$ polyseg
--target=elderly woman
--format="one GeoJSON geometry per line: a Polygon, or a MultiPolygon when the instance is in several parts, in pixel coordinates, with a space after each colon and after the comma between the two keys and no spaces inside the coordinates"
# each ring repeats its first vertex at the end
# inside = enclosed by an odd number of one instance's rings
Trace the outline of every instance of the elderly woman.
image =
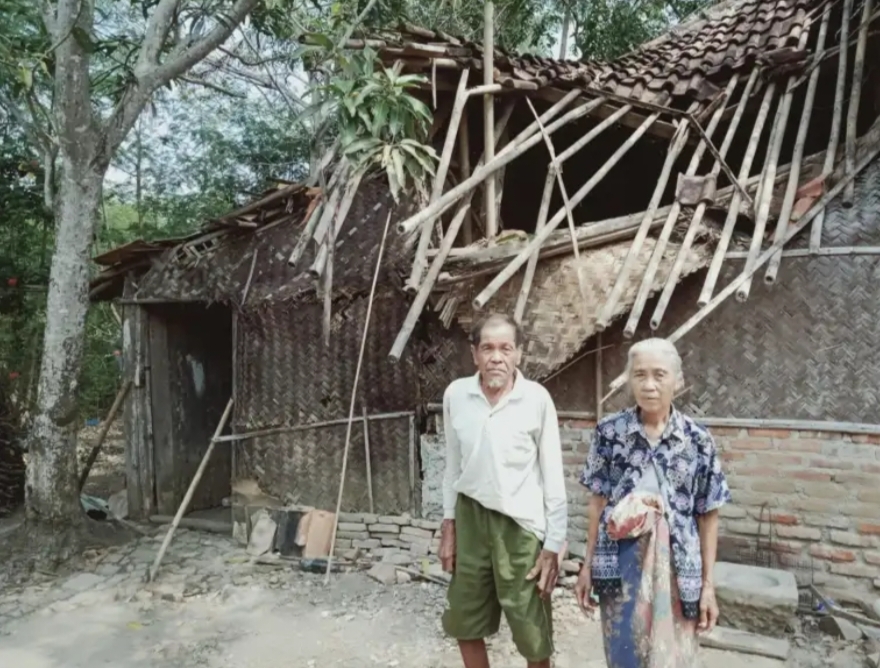
{"type": "Polygon", "coordinates": [[[697,664],[697,631],[709,632],[719,616],[712,580],[717,545],[718,509],[731,499],[715,444],[709,432],[673,406],[673,397],[683,386],[682,363],[674,345],[665,339],[647,339],[630,347],[626,376],[637,406],[607,417],[599,422],[581,481],[591,492],[587,560],[578,579],[576,594],[582,610],[592,607],[591,590],[598,598],[603,626],[606,660],[609,668],[694,668],[697,664]]]}

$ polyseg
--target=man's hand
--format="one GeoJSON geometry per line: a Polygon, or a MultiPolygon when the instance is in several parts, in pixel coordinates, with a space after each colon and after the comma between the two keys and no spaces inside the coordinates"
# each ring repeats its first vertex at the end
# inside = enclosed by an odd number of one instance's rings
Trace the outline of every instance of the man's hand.
{"type": "Polygon", "coordinates": [[[542,549],[533,568],[527,576],[527,580],[533,580],[537,579],[537,585],[541,598],[546,598],[551,595],[555,587],[558,575],[559,565],[559,556],[555,553],[542,549]]]}
{"type": "Polygon", "coordinates": [[[592,583],[591,580],[591,568],[589,563],[585,563],[580,570],[575,588],[575,594],[578,605],[585,615],[595,607],[591,598],[592,583]]]}
{"type": "Polygon", "coordinates": [[[454,572],[455,564],[456,545],[455,524],[454,520],[447,519],[442,521],[441,530],[441,538],[439,550],[439,555],[443,571],[451,574],[454,572]]]}
{"type": "Polygon", "coordinates": [[[708,633],[712,631],[717,623],[719,612],[715,592],[714,585],[711,583],[704,582],[699,605],[700,611],[700,620],[698,626],[698,630],[702,633],[708,633]]]}

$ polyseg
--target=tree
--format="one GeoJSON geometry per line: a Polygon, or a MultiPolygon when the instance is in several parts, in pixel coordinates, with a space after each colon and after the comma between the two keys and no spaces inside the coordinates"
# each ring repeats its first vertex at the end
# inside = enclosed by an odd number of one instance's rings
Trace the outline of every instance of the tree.
{"type": "MultiPolygon", "coordinates": [[[[50,530],[45,535],[66,539],[75,536],[83,518],[78,499],[76,445],[77,391],[88,306],[89,260],[104,178],[112,160],[156,90],[170,84],[223,44],[254,8],[260,0],[190,2],[186,0],[148,0],[126,8],[108,0],[47,0],[43,3],[3,0],[4,34],[0,44],[0,99],[46,156],[46,204],[55,218],[56,242],[50,270],[44,347],[35,414],[28,436],[27,517],[30,525],[50,530]]],[[[49,547],[57,552],[67,541],[63,540],[49,547]]]]}

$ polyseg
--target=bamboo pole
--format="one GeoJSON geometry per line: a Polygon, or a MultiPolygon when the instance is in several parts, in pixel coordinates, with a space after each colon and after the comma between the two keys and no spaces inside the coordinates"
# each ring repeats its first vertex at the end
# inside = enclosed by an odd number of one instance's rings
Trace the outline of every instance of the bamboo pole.
{"type": "MultiPolygon", "coordinates": [[[[462,116],[458,135],[459,141],[459,149],[460,181],[465,181],[471,174],[469,132],[469,121],[465,106],[465,111],[462,116]]],[[[469,213],[463,228],[463,241],[465,246],[469,246],[473,241],[473,219],[469,211],[469,213]]]]}
{"type": "MultiPolygon", "coordinates": [[[[483,72],[483,81],[485,86],[491,86],[494,82],[494,3],[490,0],[484,0],[484,7],[483,72]]],[[[496,193],[496,182],[494,178],[488,178],[485,182],[485,195],[484,199],[485,217],[485,238],[491,242],[498,235],[498,227],[495,207],[496,193]]],[[[484,147],[485,163],[490,164],[495,157],[494,120],[494,95],[486,94],[483,99],[484,111],[484,147]]]]}
{"type": "MultiPolygon", "coordinates": [[[[852,173],[844,175],[840,181],[831,189],[794,225],[789,228],[781,241],[774,244],[761,254],[750,270],[745,270],[740,274],[708,303],[700,308],[696,313],[667,337],[670,342],[676,342],[688,333],[734,293],[749,278],[769,261],[773,255],[811,223],[817,214],[841,193],[847,184],[860,173],[880,155],[880,145],[865,153],[865,157],[859,162],[852,173]]],[[[603,403],[623,387],[626,381],[626,374],[621,374],[611,384],[609,393],[603,398],[603,403]]]]}
{"type": "MultiPolygon", "coordinates": [[[[440,161],[435,176],[429,204],[433,204],[442,194],[455,146],[461,120],[468,98],[467,86],[470,70],[465,68],[461,74],[442,152],[440,161]]],[[[427,265],[426,253],[430,244],[430,240],[433,227],[433,219],[424,222],[421,227],[419,239],[410,275],[405,287],[406,291],[413,292],[417,290],[427,265]]]]}
{"type": "Polygon", "coordinates": [[[79,491],[82,492],[91,470],[99,454],[114,419],[130,389],[132,384],[131,379],[127,379],[119,389],[112,405],[103,422],[95,444],[90,452],[80,476],[79,483],[79,491]]]}
{"type": "Polygon", "coordinates": [[[333,526],[330,550],[328,556],[324,583],[328,584],[335,550],[339,514],[343,497],[354,416],[359,378],[363,362],[375,294],[391,218],[391,212],[389,211],[384,228],[377,255],[376,264],[368,301],[357,364],[353,381],[348,418],[346,428],[346,434],[336,508],[333,519],[333,526]]]}
{"type": "MultiPolygon", "coordinates": [[[[529,257],[522,283],[515,307],[514,316],[515,322],[521,325],[524,312],[530,292],[540,254],[540,248],[529,257]]],[[[548,172],[545,180],[545,184],[536,224],[535,233],[540,233],[546,223],[555,183],[555,176],[553,166],[548,164],[548,172]]]]}
{"type": "MultiPolygon", "coordinates": [[[[506,171],[506,166],[498,170],[494,176],[496,193],[494,206],[496,225],[498,229],[503,229],[503,220],[501,216],[501,210],[504,193],[504,187],[506,171]]],[[[509,130],[506,128],[496,139],[496,148],[505,146],[509,141],[509,130]]],[[[529,97],[525,99],[529,102],[529,97]]]]}
{"type": "Polygon", "coordinates": [[[611,291],[597,316],[596,327],[599,332],[606,329],[614,315],[616,308],[625,288],[631,271],[638,257],[658,208],[676,160],[686,143],[688,135],[688,123],[681,119],[676,134],[667,150],[666,158],[647,210],[644,215],[639,229],[631,245],[617,276],[611,291]]]}
{"type": "MultiPolygon", "coordinates": [[[[441,214],[465,194],[483,182],[485,178],[527,151],[541,140],[540,135],[536,137],[537,125],[533,123],[522,132],[493,160],[476,169],[470,177],[445,193],[438,201],[398,224],[398,233],[409,234],[426,220],[441,214]]],[[[580,91],[573,90],[542,115],[542,122],[546,123],[580,95],[580,91]]],[[[568,112],[561,118],[548,126],[548,130],[557,128],[585,115],[595,107],[588,104],[568,112]],[[587,108],[587,112],[582,111],[587,108]]]]}
{"type": "MultiPolygon", "coordinates": [[[[731,200],[723,229],[707,273],[701,293],[698,299],[698,303],[701,307],[710,302],[720,271],[723,261],[733,233],[740,207],[739,193],[735,192],[731,200]]],[[[739,180],[744,181],[748,179],[761,136],[769,114],[775,92],[776,85],[772,81],[767,88],[753,128],[752,134],[745,154],[743,158],[739,175],[739,180]]]]}
{"type": "Polygon", "coordinates": [[[245,306],[248,297],[254,275],[259,252],[259,248],[255,248],[247,280],[242,293],[241,302],[241,306],[245,306]]]}
{"type": "MultiPolygon", "coordinates": [[[[293,433],[347,424],[347,417],[303,424],[289,426],[275,427],[225,436],[215,439],[218,443],[239,441],[273,435],[293,433]]],[[[403,418],[412,415],[410,410],[369,415],[367,419],[371,421],[378,421],[403,418]]]]}
{"type": "Polygon", "coordinates": [[[372,515],[374,512],[374,497],[371,464],[371,450],[370,445],[368,416],[366,406],[363,409],[363,426],[364,438],[365,456],[366,478],[368,495],[369,511],[372,515]]]}
{"type": "MultiPolygon", "coordinates": [[[[784,141],[791,108],[796,78],[791,76],[785,92],[781,99],[777,112],[776,126],[761,184],[761,192],[752,239],[745,267],[750,271],[761,251],[766,227],[769,220],[777,169],[782,147],[784,141]]],[[[748,299],[752,282],[751,276],[737,289],[736,297],[738,301],[742,302],[748,299]]],[[[805,48],[808,32],[804,31],[800,41],[801,50],[805,48]]]]}
{"type": "MultiPolygon", "coordinates": [[[[868,34],[874,0],[863,0],[863,9],[862,20],[853,65],[853,73],[851,94],[847,112],[845,154],[846,175],[852,173],[855,166],[856,156],[857,127],[864,73],[864,69],[868,34]]],[[[847,208],[853,207],[855,180],[850,180],[844,191],[842,202],[843,206],[847,208]]]]}
{"type": "MultiPolygon", "coordinates": [[[[790,220],[799,184],[801,169],[808,132],[812,116],[820,70],[816,67],[810,75],[790,166],[788,180],[774,235],[774,242],[780,241],[790,220]]],[[[831,7],[826,5],[823,15],[817,40],[815,59],[820,60],[824,53],[831,11],[831,7]]],[[[776,280],[782,256],[781,251],[769,261],[764,277],[765,284],[773,284],[776,280]]]]}
{"type": "Polygon", "coordinates": [[[313,209],[299,238],[288,260],[290,266],[295,268],[303,256],[308,244],[312,237],[325,208],[325,202],[323,200],[313,209]]]}
{"type": "Polygon", "coordinates": [[[328,257],[328,244],[322,243],[319,247],[314,260],[308,271],[312,278],[316,279],[322,276],[328,257]]]}
{"type": "MultiPolygon", "coordinates": [[[[488,301],[518,270],[527,260],[529,256],[542,246],[545,241],[565,217],[565,210],[561,209],[531,241],[490,283],[474,300],[473,305],[479,311],[488,301]]],[[[648,130],[659,117],[660,113],[654,113],[644,121],[638,129],[632,134],[572,198],[570,206],[577,206],[593,189],[648,130]]]]}
{"type": "Polygon", "coordinates": [[[422,312],[448,253],[452,246],[470,206],[470,202],[463,202],[453,218],[440,246],[439,252],[435,257],[422,284],[411,305],[409,311],[390,351],[389,356],[397,360],[401,358],[403,351],[422,312]]]}
{"type": "MultiPolygon", "coordinates": [[[[629,317],[624,329],[624,336],[629,339],[634,335],[648,298],[653,290],[654,281],[671,235],[677,223],[681,209],[681,205],[677,197],[671,207],[660,233],[642,279],[635,301],[630,311],[629,317]]],[[[708,145],[702,140],[697,146],[685,172],[687,176],[694,176],[698,170],[708,145]]],[[[706,131],[707,136],[711,139],[720,121],[724,110],[723,102],[716,107],[706,131]]],[[[729,99],[732,94],[737,82],[737,76],[733,75],[721,98],[729,99]]],[[[679,253],[686,252],[679,248],[679,253]]]]}
{"type": "MultiPolygon", "coordinates": [[[[700,202],[694,212],[679,251],[658,301],[649,323],[652,330],[658,329],[679,280],[692,245],[701,227],[707,206],[705,202],[700,202]]],[[[747,81],[740,100],[726,133],[720,149],[720,156],[725,157],[731,145],[745,111],[750,96],[758,77],[758,69],[754,68],[747,81]]],[[[728,90],[729,97],[732,96],[738,81],[738,75],[733,75],[728,90]]],[[[716,160],[710,173],[712,178],[716,178],[721,170],[721,163],[716,160]]],[[[723,119],[725,111],[722,105],[721,113],[719,118],[723,119]]]]}
{"type": "Polygon", "coordinates": [[[155,581],[156,575],[174,534],[193,497],[195,491],[204,474],[209,460],[219,438],[230,416],[234,401],[231,397],[228,402],[207,449],[179,507],[172,523],[160,547],[153,564],[147,574],[149,582],[155,581]]]}

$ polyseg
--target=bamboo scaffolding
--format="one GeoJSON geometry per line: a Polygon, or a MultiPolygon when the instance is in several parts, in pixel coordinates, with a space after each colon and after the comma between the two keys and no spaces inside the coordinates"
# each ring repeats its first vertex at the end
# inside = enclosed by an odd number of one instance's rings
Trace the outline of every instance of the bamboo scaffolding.
{"type": "MultiPolygon", "coordinates": [[[[264,429],[218,437],[215,442],[219,443],[228,442],[234,442],[268,436],[306,431],[347,424],[347,417],[322,421],[288,426],[273,427],[264,429]]],[[[412,416],[412,411],[399,411],[397,412],[381,413],[366,416],[369,421],[381,421],[412,416]]]]}
{"type": "MultiPolygon", "coordinates": [[[[701,293],[698,299],[698,305],[703,306],[711,301],[713,292],[720,272],[724,257],[730,242],[739,212],[740,204],[738,193],[734,193],[729,206],[727,216],[716,249],[709,267],[701,293]]],[[[772,81],[767,88],[758,113],[750,140],[743,158],[739,175],[739,180],[744,181],[748,179],[761,136],[769,114],[775,92],[776,85],[772,81]]]]}
{"type": "Polygon", "coordinates": [[[444,237],[439,251],[431,264],[426,277],[417,293],[389,354],[394,359],[399,360],[417,322],[422,312],[448,253],[452,246],[470,206],[470,202],[463,202],[454,216],[444,237]]]}
{"type": "MultiPolygon", "coordinates": [[[[459,141],[459,153],[460,181],[467,179],[471,174],[469,131],[469,121],[466,107],[462,117],[459,129],[458,137],[459,141]]],[[[473,218],[469,212],[463,228],[463,241],[466,247],[473,242],[473,218]]]]}
{"type": "MultiPolygon", "coordinates": [[[[676,342],[688,333],[708,316],[722,303],[738,290],[740,286],[769,261],[773,256],[812,222],[816,215],[841,193],[848,184],[880,155],[880,146],[877,146],[867,152],[854,171],[845,175],[833,188],[826,192],[796,224],[788,228],[783,239],[772,245],[759,256],[751,269],[745,270],[734,279],[708,303],[700,308],[696,313],[667,337],[670,342],[676,342]]],[[[608,394],[602,399],[603,403],[623,387],[626,381],[626,374],[621,374],[612,383],[608,394]]]]}
{"type": "MultiPolygon", "coordinates": [[[[540,254],[541,248],[539,248],[529,257],[522,283],[517,299],[514,312],[514,321],[521,325],[523,316],[530,292],[540,254]]],[[[555,182],[555,171],[552,166],[548,166],[548,172],[545,180],[545,184],[536,224],[535,233],[540,233],[544,227],[548,216],[555,182]]],[[[574,244],[579,247],[578,243],[574,244]]]]}
{"type": "MultiPolygon", "coordinates": [[[[436,202],[398,224],[398,233],[409,234],[427,220],[441,214],[465,194],[480,184],[485,178],[529,149],[541,140],[540,135],[534,136],[537,131],[537,124],[533,123],[524,130],[491,162],[485,162],[483,166],[474,170],[470,177],[448,191],[436,202]]],[[[545,112],[542,116],[542,122],[547,123],[579,96],[580,92],[573,89],[561,100],[545,112]]],[[[586,105],[570,111],[564,116],[548,126],[548,131],[554,130],[571,121],[587,114],[593,108],[586,105]]]]}
{"type": "MultiPolygon", "coordinates": [[[[845,154],[846,174],[851,173],[855,166],[856,156],[857,125],[861,98],[868,33],[872,17],[873,0],[863,0],[863,13],[853,65],[853,74],[851,94],[847,112],[845,154]]],[[[849,208],[853,205],[855,183],[852,179],[845,188],[842,200],[843,206],[849,208]]]]}
{"type": "MultiPolygon", "coordinates": [[[[774,243],[779,241],[784,234],[790,220],[795,201],[800,179],[801,167],[817,89],[820,70],[816,67],[810,75],[790,166],[789,176],[774,236],[774,243]]],[[[825,6],[816,45],[815,59],[819,61],[823,57],[831,13],[831,6],[825,6]]],[[[776,280],[782,256],[781,250],[769,261],[764,277],[765,284],[773,284],[776,280]]]]}
{"type": "MultiPolygon", "coordinates": [[[[482,309],[488,301],[516,272],[527,261],[529,256],[542,246],[544,242],[566,216],[565,209],[560,209],[541,231],[537,233],[531,241],[489,284],[474,300],[473,305],[477,310],[482,309]]],[[[570,204],[573,208],[579,204],[648,130],[659,117],[660,113],[655,113],[643,122],[641,126],[632,134],[572,198],[570,204]]]]}
{"type": "MultiPolygon", "coordinates": [[[[649,323],[652,330],[658,329],[678,282],[689,252],[700,229],[707,206],[706,202],[701,201],[696,207],[677,255],[649,323]]],[[[736,107],[736,111],[730,123],[719,151],[721,156],[725,158],[747,107],[749,98],[757,80],[759,70],[755,67],[747,81],[740,100],[736,107]]],[[[732,96],[738,81],[738,76],[734,75],[731,79],[728,90],[728,99],[732,96]]],[[[721,163],[716,160],[710,173],[711,178],[716,178],[721,170],[721,163]]],[[[726,110],[721,106],[719,120],[723,120],[726,110]]]]}
{"type": "Polygon", "coordinates": [[[322,216],[325,208],[325,204],[323,199],[312,211],[288,260],[290,266],[295,268],[301,259],[314,233],[318,223],[322,216]]]}
{"type": "MultiPolygon", "coordinates": [[[[810,249],[800,249],[786,250],[782,251],[783,258],[791,258],[820,256],[867,256],[880,255],[880,247],[872,246],[866,246],[862,247],[824,247],[814,251],[810,249]]],[[[748,251],[730,251],[725,255],[726,259],[745,260],[748,255],[748,251]]]]}
{"type": "Polygon", "coordinates": [[[328,256],[328,246],[326,243],[322,243],[319,247],[314,260],[308,271],[312,278],[317,279],[321,277],[325,268],[328,256]]]}
{"type": "MultiPolygon", "coordinates": [[[[746,269],[751,270],[754,263],[761,251],[766,227],[769,221],[778,164],[788,125],[796,78],[791,77],[779,104],[771,148],[767,159],[765,163],[764,174],[761,184],[761,192],[755,224],[749,252],[749,257],[746,261],[746,269]]],[[[748,299],[752,281],[750,276],[737,291],[736,296],[737,301],[743,302],[748,299]]],[[[801,50],[805,49],[808,32],[804,31],[800,41],[801,50]]],[[[799,160],[797,165],[792,165],[792,170],[799,170],[799,160]]],[[[781,233],[778,238],[782,238],[781,233]]]]}
{"type": "Polygon", "coordinates": [[[369,433],[369,419],[366,406],[363,407],[363,431],[364,437],[365,459],[366,475],[369,509],[370,514],[374,514],[374,497],[372,473],[371,462],[371,451],[369,433]]]}
{"type": "Polygon", "coordinates": [[[606,329],[613,316],[634,264],[638,257],[658,208],[676,160],[686,144],[689,132],[687,123],[681,120],[678,130],[669,146],[664,164],[647,209],[644,214],[640,227],[618,272],[615,282],[596,319],[596,327],[599,332],[606,329]]]}
{"type": "MultiPolygon", "coordinates": [[[[629,339],[634,335],[646,303],[652,291],[656,275],[665,252],[670,237],[677,223],[682,207],[677,198],[673,203],[666,218],[643,276],[639,289],[624,330],[624,336],[629,339]]],[[[692,177],[698,170],[707,146],[702,140],[697,146],[688,165],[685,174],[692,177]]],[[[711,139],[720,121],[724,110],[723,102],[717,105],[706,131],[707,136],[711,139]]],[[[734,75],[719,100],[729,99],[735,88],[738,78],[734,75]]],[[[679,248],[679,254],[688,252],[679,248]]]]}
{"type": "Polygon", "coordinates": [[[353,381],[348,418],[346,428],[346,434],[336,508],[333,519],[333,526],[331,544],[325,574],[325,585],[329,582],[330,573],[335,549],[339,515],[342,503],[354,417],[358,386],[366,345],[375,293],[391,219],[391,212],[389,212],[385,224],[377,255],[376,264],[368,301],[357,364],[353,381]]]}
{"type": "Polygon", "coordinates": [[[241,306],[244,306],[247,300],[254,275],[259,252],[259,248],[255,248],[247,280],[242,293],[241,302],[241,306]]]}
{"type": "MultiPolygon", "coordinates": [[[[485,87],[494,84],[494,2],[490,0],[484,0],[483,73],[483,81],[485,87]]],[[[490,164],[495,157],[494,118],[494,96],[486,93],[483,100],[484,147],[485,163],[490,164]]],[[[493,177],[485,180],[485,196],[484,200],[485,216],[485,238],[491,241],[498,235],[498,226],[495,207],[496,203],[496,182],[493,177]]]]}
{"type": "MultiPolygon", "coordinates": [[[[494,176],[495,184],[495,201],[494,208],[496,224],[497,229],[503,229],[503,220],[501,216],[501,210],[504,192],[504,185],[507,166],[498,170],[494,176]]],[[[502,147],[509,143],[509,131],[506,127],[495,140],[496,144],[495,148],[502,147]]],[[[525,99],[530,103],[529,97],[525,99]]]]}
{"type": "MultiPolygon", "coordinates": [[[[433,204],[442,194],[455,146],[461,120],[468,98],[467,86],[470,70],[465,68],[461,74],[441,156],[435,176],[429,204],[433,204]]],[[[415,292],[418,288],[427,265],[426,254],[430,243],[433,226],[433,220],[427,220],[422,225],[410,276],[404,288],[410,292],[415,292]]]]}

